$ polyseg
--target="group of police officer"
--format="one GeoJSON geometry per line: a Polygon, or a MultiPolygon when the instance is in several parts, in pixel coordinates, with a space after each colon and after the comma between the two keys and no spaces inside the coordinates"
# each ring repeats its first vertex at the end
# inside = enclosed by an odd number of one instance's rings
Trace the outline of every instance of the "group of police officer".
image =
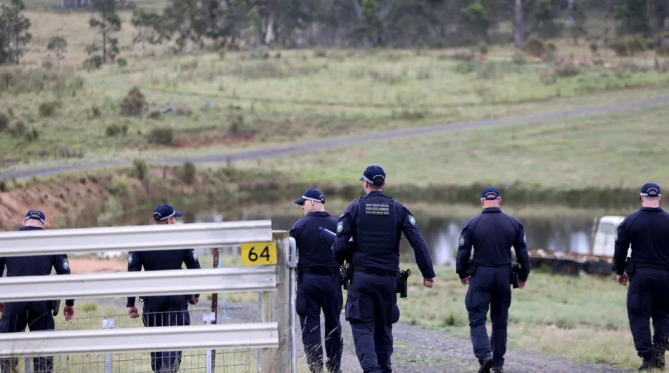
{"type": "MultiPolygon", "coordinates": [[[[351,326],[357,357],[365,373],[390,373],[393,348],[392,325],[400,320],[400,312],[397,303],[398,286],[402,286],[408,274],[400,269],[400,241],[402,233],[412,246],[425,288],[432,288],[435,283],[435,273],[427,245],[418,228],[416,219],[406,207],[383,193],[387,175],[380,166],[369,166],[360,177],[366,195],[351,203],[337,221],[325,211],[325,198],[318,189],[309,189],[295,203],[302,206],[305,216],[293,225],[289,233],[296,241],[299,255],[297,305],[305,351],[311,372],[339,373],[343,348],[340,315],[343,307],[342,284],[348,284],[345,318],[351,326]],[[324,315],[326,360],[323,364],[320,324],[321,309],[324,315]],[[324,238],[323,230],[337,232],[332,242],[324,238]],[[346,262],[350,266],[343,280],[340,268],[346,262]]],[[[481,194],[482,213],[467,222],[459,238],[456,269],[463,285],[469,286],[465,301],[474,353],[480,364],[479,373],[503,372],[507,340],[508,311],[511,303],[511,287],[523,289],[531,271],[524,229],[517,220],[501,211],[501,195],[496,188],[485,188],[481,194]],[[486,327],[488,309],[492,322],[492,333],[489,339],[486,327]],[[511,247],[515,250],[516,264],[512,258],[511,247]]],[[[664,368],[669,326],[669,215],[660,208],[661,194],[658,184],[646,184],[640,190],[641,210],[627,217],[617,229],[614,260],[618,283],[629,286],[627,302],[628,315],[636,349],[643,360],[640,370],[664,368]],[[652,317],[654,333],[652,339],[649,322],[652,317]],[[631,258],[626,258],[631,245],[631,258]]],[[[53,330],[57,309],[52,302],[14,302],[0,305],[0,333],[22,332],[27,326],[32,330],[53,330]]],[[[189,325],[188,303],[197,304],[200,296],[145,296],[142,318],[146,327],[189,325]]],[[[177,270],[185,264],[188,269],[201,268],[193,249],[129,252],[128,271],[177,270]]],[[[50,275],[53,266],[57,274],[71,274],[66,255],[43,256],[0,258],[0,274],[7,268],[7,277],[50,275]]],[[[174,373],[180,369],[181,351],[151,353],[152,370],[157,373],[174,373]]],[[[155,209],[153,217],[157,224],[174,224],[181,214],[164,203],[155,209]]],[[[21,231],[42,230],[46,220],[43,212],[32,210],[26,214],[21,231]]],[[[53,357],[34,358],[34,372],[49,373],[53,371],[53,357]]],[[[1,359],[1,373],[7,373],[16,368],[17,359],[1,359]]],[[[128,297],[128,317],[140,317],[133,297],[128,297]]],[[[74,317],[74,300],[67,300],[64,315],[67,321],[74,317]]]]}
{"type": "MultiPolygon", "coordinates": [[[[25,302],[0,303],[0,333],[23,332],[27,327],[32,331],[54,331],[54,317],[59,311],[57,301],[33,301],[25,302]]],[[[188,303],[197,304],[200,296],[196,295],[156,296],[145,296],[142,319],[145,326],[152,327],[182,325],[189,325],[188,303]]],[[[184,263],[188,269],[199,269],[200,265],[193,248],[181,250],[162,250],[138,252],[130,252],[128,256],[128,271],[180,270],[184,263]]],[[[58,275],[67,275],[71,273],[67,255],[50,255],[0,258],[0,275],[6,270],[7,277],[24,276],[50,276],[53,267],[58,275]]],[[[177,373],[181,362],[181,351],[151,352],[151,369],[157,373],[177,373]]],[[[44,229],[46,218],[43,212],[31,209],[25,216],[23,224],[18,231],[34,231],[44,229]]],[[[153,216],[155,223],[169,225],[177,223],[175,219],[183,215],[169,205],[161,204],[154,211],[153,216]]],[[[33,359],[33,373],[53,373],[53,357],[38,357],[33,359]]],[[[18,366],[18,359],[0,359],[0,373],[15,372],[18,366]]],[[[66,320],[70,321],[74,316],[74,300],[67,300],[63,312],[66,320]]],[[[135,305],[135,297],[129,297],[127,303],[129,317],[136,318],[140,315],[135,305]]]]}

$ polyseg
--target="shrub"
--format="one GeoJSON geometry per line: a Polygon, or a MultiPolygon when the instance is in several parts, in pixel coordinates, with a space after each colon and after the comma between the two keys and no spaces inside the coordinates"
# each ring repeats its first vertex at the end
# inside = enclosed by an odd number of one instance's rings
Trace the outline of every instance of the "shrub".
{"type": "Polygon", "coordinates": [[[102,56],[96,55],[90,57],[83,62],[83,66],[86,70],[90,71],[92,70],[99,69],[103,64],[103,60],[102,56]]]}
{"type": "Polygon", "coordinates": [[[40,104],[38,110],[40,118],[41,117],[50,117],[54,115],[56,110],[57,104],[56,102],[52,101],[47,101],[40,104]]]}
{"type": "Polygon", "coordinates": [[[94,301],[90,301],[86,303],[85,303],[82,308],[83,311],[89,313],[97,311],[98,309],[97,303],[93,302],[94,301]]]}
{"type": "Polygon", "coordinates": [[[135,172],[135,176],[141,180],[145,180],[148,176],[149,171],[147,162],[144,159],[138,158],[133,161],[134,170],[135,172]]]}
{"type": "Polygon", "coordinates": [[[105,132],[106,132],[106,136],[110,137],[114,137],[120,134],[122,130],[121,127],[116,124],[112,124],[107,126],[105,132]]]}
{"type": "Polygon", "coordinates": [[[97,106],[93,106],[91,110],[91,117],[94,118],[99,118],[101,115],[101,111],[97,106]]]}
{"type": "Polygon", "coordinates": [[[29,131],[28,131],[24,134],[24,138],[27,142],[31,142],[35,141],[39,139],[39,134],[38,130],[33,128],[29,131]]]}
{"type": "Polygon", "coordinates": [[[5,192],[7,189],[7,185],[5,180],[0,180],[0,192],[5,192]]]}
{"type": "Polygon", "coordinates": [[[127,66],[128,64],[126,59],[122,58],[118,58],[116,61],[119,67],[119,68],[123,68],[127,66]]]}
{"type": "Polygon", "coordinates": [[[140,90],[136,87],[130,90],[127,95],[123,100],[121,104],[121,111],[123,115],[130,116],[140,116],[146,104],[146,100],[144,96],[140,90]]]}
{"type": "Polygon", "coordinates": [[[544,55],[545,51],[544,43],[540,39],[533,35],[532,35],[523,43],[522,48],[523,51],[535,57],[541,57],[544,55]]]}
{"type": "Polygon", "coordinates": [[[482,41],[478,43],[478,50],[481,55],[487,55],[489,51],[487,43],[483,41],[482,41]]]}
{"type": "Polygon", "coordinates": [[[525,58],[521,52],[516,51],[512,57],[512,63],[516,65],[523,65],[527,63],[527,62],[525,58]]]}
{"type": "Polygon", "coordinates": [[[557,47],[554,43],[550,42],[552,43],[548,43],[546,47],[546,55],[548,59],[554,59],[557,53],[557,47]]]}
{"type": "Polygon", "coordinates": [[[2,112],[0,112],[0,132],[4,132],[5,131],[9,128],[10,120],[9,116],[5,114],[2,112]]]}
{"type": "Polygon", "coordinates": [[[661,46],[656,49],[656,54],[659,56],[665,57],[669,57],[669,43],[663,43],[661,46]]]}
{"type": "Polygon", "coordinates": [[[195,182],[196,176],[196,168],[192,161],[188,161],[186,162],[185,162],[181,170],[180,175],[181,180],[185,183],[189,185],[193,184],[195,182]]]}
{"type": "Polygon", "coordinates": [[[226,54],[225,50],[221,50],[218,52],[218,56],[219,60],[223,61],[225,58],[226,54]]]}
{"type": "Polygon", "coordinates": [[[14,125],[10,128],[10,132],[13,136],[18,137],[23,136],[26,132],[27,128],[24,123],[25,122],[19,121],[18,121],[14,123],[14,125]]]}
{"type": "Polygon", "coordinates": [[[630,36],[621,37],[614,40],[608,43],[608,47],[614,51],[618,57],[632,56],[638,53],[645,51],[648,47],[647,39],[641,35],[628,35],[630,36]]]}
{"type": "Polygon", "coordinates": [[[156,128],[150,131],[148,137],[148,141],[155,144],[162,145],[171,145],[174,140],[174,131],[168,127],[163,128],[156,128]]]}
{"type": "Polygon", "coordinates": [[[160,119],[161,115],[160,111],[158,110],[154,110],[150,112],[148,116],[149,119],[153,119],[155,120],[160,119]]]}
{"type": "Polygon", "coordinates": [[[228,112],[229,132],[233,134],[238,134],[243,131],[244,123],[244,115],[241,107],[235,106],[230,105],[228,108],[228,112]]]}
{"type": "Polygon", "coordinates": [[[321,49],[314,51],[314,57],[322,58],[327,57],[327,51],[321,49]]]}
{"type": "Polygon", "coordinates": [[[598,52],[599,45],[598,45],[597,41],[594,41],[590,43],[590,49],[593,54],[597,54],[598,52]]]}

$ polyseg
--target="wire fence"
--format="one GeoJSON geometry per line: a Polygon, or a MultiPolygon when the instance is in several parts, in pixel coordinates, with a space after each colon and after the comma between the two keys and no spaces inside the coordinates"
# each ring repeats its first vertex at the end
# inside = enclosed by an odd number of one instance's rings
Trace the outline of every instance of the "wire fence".
{"type": "MultiPolygon", "coordinates": [[[[198,350],[111,354],[93,354],[15,359],[0,359],[0,373],[165,373],[188,372],[211,373],[250,373],[259,371],[260,350],[254,349],[231,351],[198,350]]],[[[218,308],[215,313],[209,308],[196,308],[185,311],[147,312],[141,313],[138,318],[130,318],[127,314],[107,315],[76,318],[68,322],[59,323],[58,330],[81,330],[149,327],[160,327],[181,325],[232,324],[248,323],[261,321],[261,309],[255,305],[218,308]]]]}

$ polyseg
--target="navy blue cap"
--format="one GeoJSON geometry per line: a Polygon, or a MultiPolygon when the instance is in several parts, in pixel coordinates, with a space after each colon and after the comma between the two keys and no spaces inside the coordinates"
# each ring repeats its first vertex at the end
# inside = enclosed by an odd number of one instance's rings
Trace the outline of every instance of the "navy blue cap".
{"type": "Polygon", "coordinates": [[[166,204],[158,205],[154,211],[153,216],[155,221],[165,221],[172,217],[179,217],[183,216],[183,214],[174,210],[174,208],[166,204]]]}
{"type": "Polygon", "coordinates": [[[309,189],[304,193],[300,199],[294,201],[295,204],[302,205],[308,200],[314,201],[314,202],[323,204],[325,203],[325,199],[323,194],[320,190],[316,189],[309,189]]]}
{"type": "Polygon", "coordinates": [[[379,166],[370,166],[366,168],[366,169],[363,175],[360,179],[360,181],[366,181],[375,186],[380,187],[385,183],[385,179],[386,175],[383,169],[379,166]]]}
{"type": "Polygon", "coordinates": [[[645,183],[641,189],[640,195],[646,197],[657,197],[661,196],[661,191],[660,186],[654,183],[645,183]]]}
{"type": "Polygon", "coordinates": [[[38,220],[43,224],[45,224],[45,214],[41,211],[35,210],[31,210],[27,212],[25,217],[24,222],[32,219],[33,220],[38,220]]]}
{"type": "Polygon", "coordinates": [[[481,196],[481,200],[492,200],[501,199],[501,195],[497,189],[492,187],[488,188],[486,188],[482,191],[481,196]]]}

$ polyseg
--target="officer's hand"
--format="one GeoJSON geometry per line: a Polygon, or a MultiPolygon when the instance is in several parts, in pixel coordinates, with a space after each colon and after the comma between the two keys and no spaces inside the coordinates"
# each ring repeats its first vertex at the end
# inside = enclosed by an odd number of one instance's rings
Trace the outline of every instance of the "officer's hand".
{"type": "Polygon", "coordinates": [[[2,302],[0,302],[0,313],[3,313],[4,311],[4,303],[2,302]]]}
{"type": "Polygon", "coordinates": [[[622,274],[624,275],[618,275],[617,278],[618,283],[622,286],[627,286],[628,282],[628,278],[627,274],[622,274]]]}
{"type": "Polygon", "coordinates": [[[527,283],[523,281],[519,281],[519,287],[520,289],[524,289],[526,284],[527,283]]]}
{"type": "Polygon", "coordinates": [[[139,314],[137,308],[133,306],[134,307],[128,307],[128,317],[133,318],[138,318],[139,316],[139,314]]]}
{"type": "Polygon", "coordinates": [[[75,314],[75,310],[73,306],[65,306],[63,312],[65,320],[68,321],[72,320],[75,314]]]}
{"type": "Polygon", "coordinates": [[[462,279],[461,280],[462,285],[465,286],[469,285],[470,284],[470,280],[471,278],[472,277],[468,276],[462,279]]]}
{"type": "Polygon", "coordinates": [[[424,278],[424,283],[423,281],[424,286],[428,288],[432,288],[433,287],[435,282],[434,279],[435,278],[427,279],[429,278],[424,278]]]}

